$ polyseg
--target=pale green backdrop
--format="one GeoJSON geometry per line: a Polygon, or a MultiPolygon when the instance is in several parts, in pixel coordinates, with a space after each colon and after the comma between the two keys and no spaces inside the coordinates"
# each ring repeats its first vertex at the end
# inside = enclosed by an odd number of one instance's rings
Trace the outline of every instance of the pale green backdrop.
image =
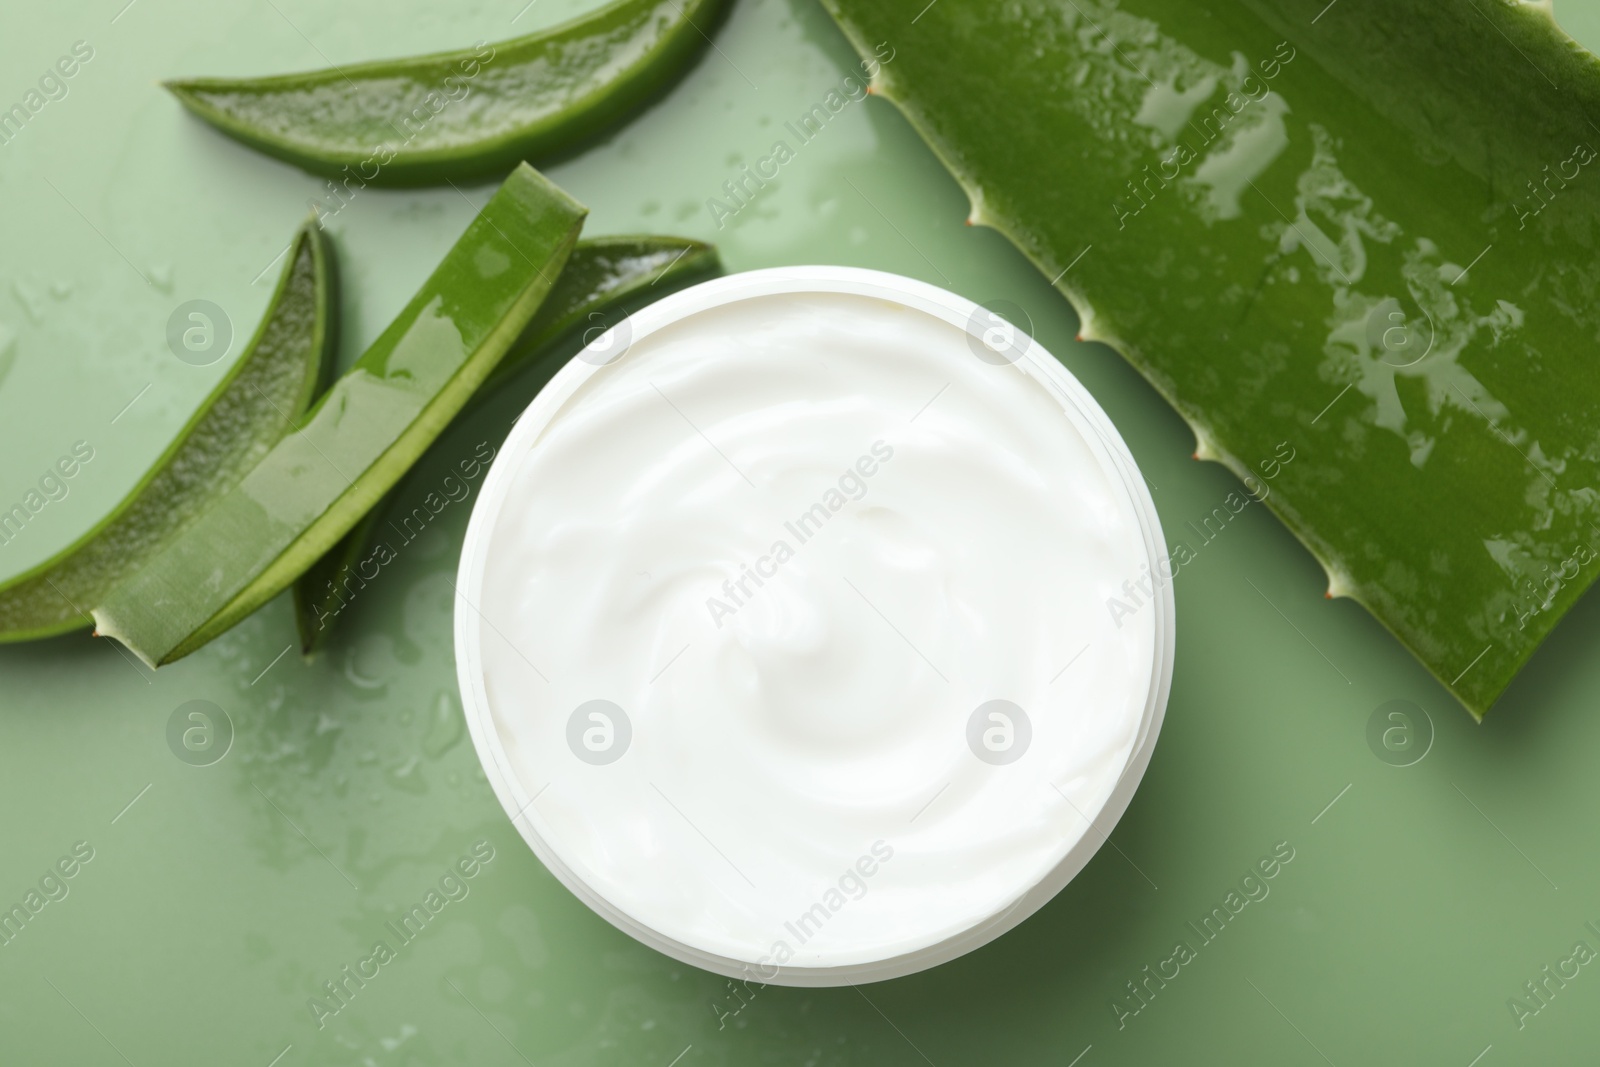
{"type": "MultiPolygon", "coordinates": [[[[469,509],[453,506],[352,605],[343,636],[320,662],[298,657],[286,597],[197,655],[155,674],[83,635],[0,651],[0,905],[18,903],[75,846],[94,855],[0,952],[0,1064],[377,1064],[700,1065],[1318,1063],[1592,1063],[1600,1046],[1600,965],[1585,966],[1535,1001],[1523,989],[1599,928],[1600,600],[1582,602],[1480,728],[1356,604],[1323,600],[1323,572],[1264,509],[1249,508],[1178,575],[1178,654],[1171,706],[1148,776],[1112,841],[1052,905],[995,944],[933,972],[860,990],[731,992],[726,982],[641,948],[574,901],[521,845],[491,794],[464,731],[453,673],[450,580],[469,509]],[[495,857],[433,924],[320,1028],[306,1004],[458,858],[486,839],[495,857]],[[1284,841],[1295,855],[1269,887],[1141,1007],[1128,993],[1255,864],[1284,841]],[[191,699],[220,705],[236,731],[226,755],[207,767],[180,761],[167,741],[168,719],[191,699]],[[1368,726],[1388,701],[1404,701],[1387,749],[1368,726]]],[[[180,363],[163,340],[167,316],[186,299],[211,299],[228,312],[240,344],[262,312],[280,249],[321,183],[226,141],[187,117],[155,84],[161,76],[277,72],[498,39],[570,16],[587,0],[427,3],[411,0],[102,0],[23,6],[12,0],[0,20],[0,111],[81,40],[95,55],[0,153],[0,503],[9,508],[78,440],[96,456],[0,555],[0,574],[22,570],[70,541],[125,492],[223,370],[180,363]]],[[[1113,352],[1075,341],[1068,305],[994,232],[965,227],[966,199],[895,112],[879,100],[851,104],[720,231],[705,203],[848,73],[855,57],[813,0],[740,0],[715,49],[654,110],[592,150],[547,170],[592,209],[590,233],[656,230],[716,239],[731,270],[819,261],[883,268],[1026,309],[1042,339],[1106,406],[1146,473],[1170,537],[1236,488],[1223,468],[1192,462],[1189,432],[1113,352]]],[[[345,275],[344,355],[353,359],[431,269],[489,190],[365,192],[332,223],[345,275]]],[[[455,459],[500,436],[530,394],[525,388],[443,439],[408,484],[419,498],[455,459]]],[[[1600,1],[1566,0],[1556,13],[1580,39],[1600,48],[1600,1]]]]}

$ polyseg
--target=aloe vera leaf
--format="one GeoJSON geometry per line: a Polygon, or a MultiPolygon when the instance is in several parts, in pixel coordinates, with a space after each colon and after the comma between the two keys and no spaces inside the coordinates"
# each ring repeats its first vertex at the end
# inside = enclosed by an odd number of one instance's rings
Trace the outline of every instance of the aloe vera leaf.
{"type": "Polygon", "coordinates": [[[715,246],[689,238],[647,235],[619,235],[580,241],[550,296],[523,337],[480,389],[475,401],[490,397],[505,383],[548,354],[550,345],[581,325],[587,342],[612,323],[613,316],[637,298],[642,298],[654,290],[662,294],[686,282],[714,272],[721,267],[715,246]]]}
{"type": "Polygon", "coordinates": [[[1024,0],[1008,5],[942,0],[914,19],[924,0],[825,0],[830,11],[862,54],[893,43],[873,89],[896,104],[970,195],[973,221],[1000,229],[1074,302],[1086,336],[1117,348],[1193,427],[1200,457],[1218,460],[1270,493],[1265,502],[1325,566],[1330,596],[1351,596],[1370,609],[1473,714],[1481,717],[1597,573],[1600,382],[1591,365],[1600,319],[1597,237],[1600,66],[1555,26],[1547,5],[1480,0],[1475,4],[1329,6],[1325,0],[1024,0]]]}
{"type": "Polygon", "coordinates": [[[543,301],[568,257],[587,211],[528,165],[522,163],[495,193],[402,313],[307,415],[303,423],[178,538],[92,610],[99,633],[115,637],[155,667],[183,657],[226,630],[287,587],[346,534],[397,481],[452,419],[525,328],[543,301]]]}
{"type": "Polygon", "coordinates": [[[95,527],[53,557],[0,586],[0,643],[37,639],[87,627],[91,622],[88,612],[118,582],[150,560],[214,501],[233,487],[291,428],[291,419],[307,409],[331,363],[337,328],[337,280],[332,248],[320,229],[308,222],[292,241],[285,265],[258,329],[240,356],[141,480],[95,527]]]}
{"type": "MultiPolygon", "coordinates": [[[[551,355],[555,343],[581,325],[588,331],[610,325],[616,311],[635,299],[652,292],[665,293],[685,282],[717,270],[719,263],[715,247],[689,238],[662,236],[610,236],[579,241],[546,300],[520,340],[476,392],[467,410],[495,393],[512,378],[551,355]]],[[[303,654],[310,656],[320,650],[331,636],[343,608],[382,562],[374,534],[389,508],[393,493],[380,501],[331,549],[294,583],[295,617],[303,654]]]]}
{"type": "Polygon", "coordinates": [[[175,80],[164,83],[186,108],[221,131],[261,151],[341,183],[335,195],[345,197],[366,184],[404,186],[501,173],[522,159],[539,160],[593,138],[663,93],[707,44],[730,0],[618,0],[613,4],[550,29],[491,45],[306,73],[248,79],[214,78],[175,80]]]}
{"type": "Polygon", "coordinates": [[[327,552],[315,561],[293,584],[293,601],[297,632],[303,656],[311,657],[322,649],[333,634],[337,619],[352,596],[368,580],[360,565],[369,560],[376,528],[388,510],[396,492],[392,490],[381,499],[327,552]]]}

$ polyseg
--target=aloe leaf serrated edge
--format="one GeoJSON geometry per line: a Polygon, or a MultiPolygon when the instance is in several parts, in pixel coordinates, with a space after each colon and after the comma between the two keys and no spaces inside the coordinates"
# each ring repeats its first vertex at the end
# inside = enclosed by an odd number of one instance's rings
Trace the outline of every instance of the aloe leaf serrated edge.
{"type": "MultiPolygon", "coordinates": [[[[897,51],[872,88],[895,104],[968,192],[971,222],[998,228],[1075,304],[1085,338],[1112,345],[1179,411],[1195,433],[1198,457],[1223,462],[1251,486],[1325,567],[1328,596],[1350,596],[1368,608],[1474,716],[1482,717],[1600,570],[1600,379],[1591,366],[1599,329],[1600,63],[1556,27],[1547,4],[1328,5],[1325,0],[1027,0],[1002,6],[950,0],[824,0],[860,54],[887,39],[897,51]]],[[[1183,519],[1163,509],[1175,560],[1202,544],[1183,519]]],[[[1312,608],[1258,579],[1258,592],[1289,618],[1312,608]]],[[[1354,684],[1355,664],[1341,667],[1300,648],[1331,685],[1354,684]]]]}

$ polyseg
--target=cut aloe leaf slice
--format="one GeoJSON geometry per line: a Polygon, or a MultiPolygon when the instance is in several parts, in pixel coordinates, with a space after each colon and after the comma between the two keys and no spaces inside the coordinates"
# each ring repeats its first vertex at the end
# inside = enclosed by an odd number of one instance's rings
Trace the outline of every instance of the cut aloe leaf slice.
{"type": "Polygon", "coordinates": [[[504,384],[549,354],[551,345],[581,326],[586,343],[609,326],[632,302],[647,298],[653,290],[660,294],[721,269],[716,247],[704,242],[673,236],[623,235],[580,241],[550,296],[512,352],[499,365],[474,399],[487,399],[504,384]]]}
{"type": "Polygon", "coordinates": [[[1600,63],[1555,26],[1548,3],[1328,4],[1323,0],[1037,0],[999,5],[968,0],[824,0],[860,53],[882,62],[873,89],[895,103],[969,193],[972,221],[1000,229],[1075,303],[1085,336],[1114,346],[1173,404],[1194,430],[1200,457],[1218,460],[1270,493],[1265,501],[1325,566],[1330,594],[1360,601],[1476,716],[1487,710],[1600,570],[1600,379],[1592,369],[1600,312],[1594,297],[1596,216],[1600,213],[1600,63]]]}
{"type": "Polygon", "coordinates": [[[576,240],[586,209],[524,163],[496,192],[407,307],[289,435],[189,528],[92,610],[99,633],[117,638],[153,666],[169,663],[199,648],[283,590],[343,537],[400,478],[463,406],[526,327],[552,287],[576,240]]]}
{"type": "Polygon", "coordinates": [[[377,569],[388,560],[373,556],[375,529],[384,517],[395,494],[392,490],[376,504],[328,551],[295,580],[293,587],[294,613],[302,654],[309,657],[321,650],[333,635],[337,621],[346,607],[377,574],[377,569]]]}
{"type": "Polygon", "coordinates": [[[187,109],[223,132],[266,153],[333,180],[331,211],[363,185],[415,185],[499,173],[523,159],[538,160],[595,136],[662,94],[704,47],[730,0],[622,0],[554,28],[492,45],[269,78],[174,80],[165,84],[187,109]]]}
{"type": "MultiPolygon", "coordinates": [[[[692,239],[666,236],[610,236],[577,242],[559,278],[523,336],[474,395],[471,406],[493,395],[514,377],[559,351],[555,344],[580,327],[585,331],[607,328],[625,306],[652,293],[663,293],[719,269],[715,247],[692,239]]],[[[340,542],[294,583],[295,616],[303,654],[313,655],[328,642],[344,609],[378,573],[391,552],[380,547],[382,523],[393,494],[380,501],[340,542]]]]}
{"type": "Polygon", "coordinates": [[[40,639],[89,626],[91,607],[106,597],[113,586],[151,560],[216,500],[231,490],[292,427],[291,420],[307,409],[332,363],[337,311],[336,272],[332,249],[321,230],[309,223],[297,233],[263,319],[242,354],[139,483],[95,527],[57,555],[0,586],[0,642],[40,639]]]}

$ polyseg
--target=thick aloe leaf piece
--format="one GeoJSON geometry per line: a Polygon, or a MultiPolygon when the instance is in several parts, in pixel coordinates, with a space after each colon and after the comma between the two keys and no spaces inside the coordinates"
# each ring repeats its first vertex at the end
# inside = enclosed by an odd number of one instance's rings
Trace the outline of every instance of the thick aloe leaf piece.
{"type": "Polygon", "coordinates": [[[502,173],[518,161],[543,159],[594,137],[661,95],[705,47],[731,0],[621,0],[551,29],[502,42],[453,51],[266,78],[211,78],[168,81],[166,85],[187,109],[231,137],[335,182],[333,210],[365,184],[403,186],[502,173]]]}
{"type": "MultiPolygon", "coordinates": [[[[472,405],[491,396],[510,379],[553,354],[555,342],[582,326],[585,335],[610,325],[618,312],[632,301],[653,293],[665,294],[680,285],[716,270],[720,264],[714,246],[686,238],[663,236],[612,236],[578,241],[549,295],[519,342],[482,385],[461,417],[465,418],[472,405]]],[[[393,493],[378,502],[335,546],[294,582],[295,617],[303,655],[312,656],[327,643],[344,608],[396,553],[381,533],[393,493]]],[[[461,476],[470,484],[483,466],[475,457],[461,461],[461,476]]]]}
{"type": "Polygon", "coordinates": [[[292,420],[307,409],[332,364],[338,300],[334,252],[320,229],[309,223],[298,231],[260,326],[240,356],[137,485],[90,531],[48,560],[0,585],[0,642],[40,639],[89,626],[91,610],[116,583],[148,562],[213,502],[231,489],[292,427],[292,420]]]}
{"type": "Polygon", "coordinates": [[[529,323],[565,264],[587,211],[525,163],[506,180],[400,315],[309,413],[298,430],[281,440],[239,484],[92,611],[99,632],[119,639],[148,663],[159,666],[188,654],[235,624],[282,590],[331,548],[388,491],[459,411],[529,323]]]}
{"type": "Polygon", "coordinates": [[[552,293],[512,352],[500,363],[474,399],[486,399],[507,382],[549,354],[550,345],[580,326],[588,341],[612,324],[613,318],[634,301],[660,294],[721,269],[715,246],[684,237],[645,235],[617,235],[584,240],[577,245],[552,293]]]}
{"type": "Polygon", "coordinates": [[[1600,398],[1597,234],[1600,65],[1555,26],[1548,5],[1479,0],[1474,3],[1377,5],[1306,0],[939,0],[824,0],[863,55],[885,40],[896,49],[873,88],[898,106],[970,194],[972,222],[998,227],[1074,302],[1087,338],[1103,340],[1126,356],[1192,425],[1200,454],[1271,487],[1266,502],[1326,567],[1329,595],[1356,597],[1479,717],[1599,572],[1600,398]]]}
{"type": "Polygon", "coordinates": [[[293,599],[296,627],[303,656],[312,657],[324,647],[333,634],[337,619],[368,581],[377,577],[379,567],[388,562],[387,558],[372,555],[376,529],[383,519],[396,492],[392,490],[382,498],[331,548],[294,580],[293,599]]]}

